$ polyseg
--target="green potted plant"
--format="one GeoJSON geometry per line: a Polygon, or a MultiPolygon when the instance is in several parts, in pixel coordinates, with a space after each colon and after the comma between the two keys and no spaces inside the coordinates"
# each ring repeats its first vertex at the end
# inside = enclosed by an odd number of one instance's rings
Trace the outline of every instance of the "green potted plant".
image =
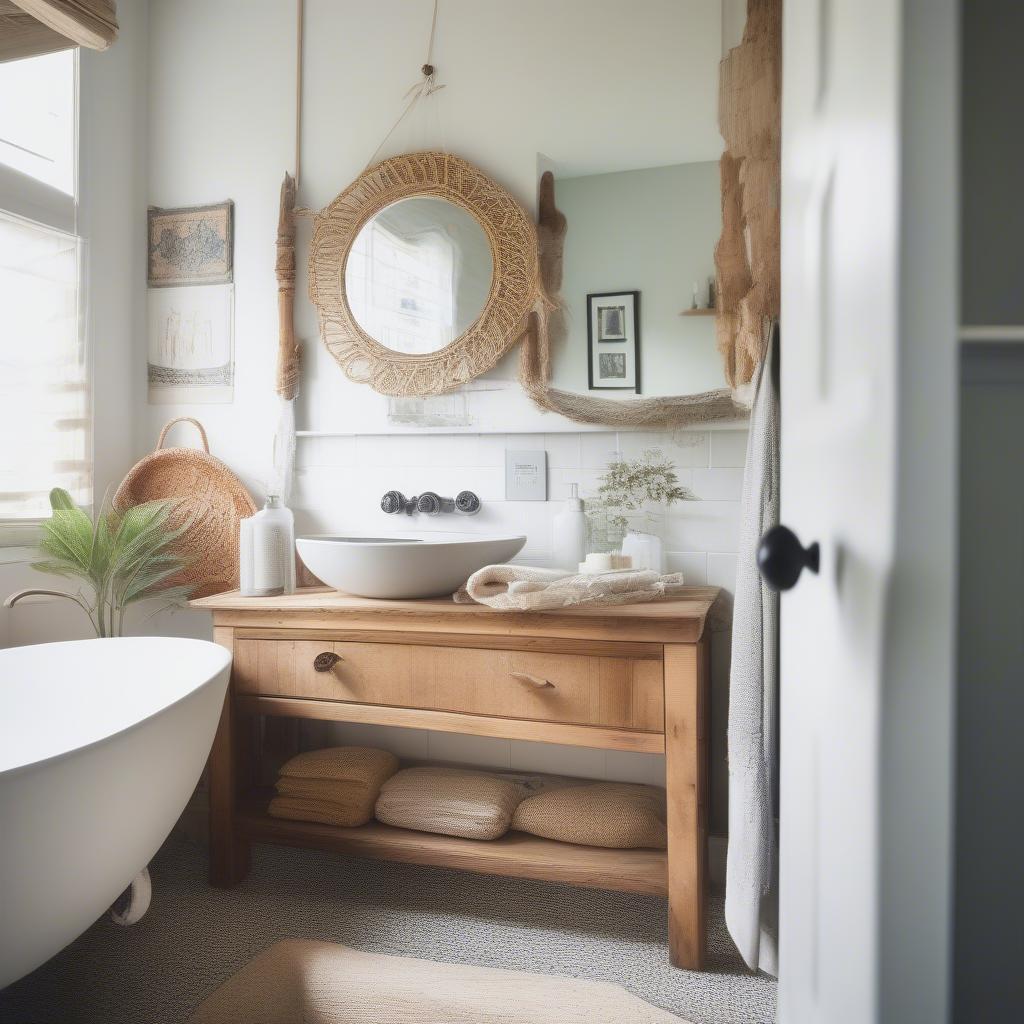
{"type": "Polygon", "coordinates": [[[158,596],[171,603],[185,599],[193,587],[173,584],[172,578],[186,566],[186,559],[170,550],[173,543],[190,525],[173,526],[170,520],[176,504],[169,501],[152,501],[118,513],[105,502],[93,521],[85,511],[75,505],[67,491],[56,487],[50,492],[51,518],[42,524],[43,537],[38,547],[44,559],[32,565],[38,571],[81,581],[85,586],[76,593],[41,589],[24,590],[10,597],[5,604],[9,607],[22,598],[36,594],[63,597],[79,605],[87,615],[97,637],[111,637],[123,635],[125,608],[141,600],[158,596]]]}
{"type": "Polygon", "coordinates": [[[624,554],[632,554],[636,566],[661,570],[661,555],[660,522],[666,509],[677,501],[692,500],[692,494],[680,485],[674,465],[660,449],[653,448],[645,451],[639,459],[627,460],[618,455],[609,464],[601,479],[596,498],[589,503],[592,550],[621,549],[624,554]]]}

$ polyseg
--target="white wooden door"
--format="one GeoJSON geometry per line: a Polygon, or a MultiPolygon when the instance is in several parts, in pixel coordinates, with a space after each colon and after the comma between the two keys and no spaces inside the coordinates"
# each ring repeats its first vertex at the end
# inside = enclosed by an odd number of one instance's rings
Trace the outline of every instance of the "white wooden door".
{"type": "MultiPolygon", "coordinates": [[[[901,749],[896,730],[913,725],[888,712],[897,678],[892,631],[902,612],[891,600],[904,542],[901,478],[910,441],[903,411],[912,389],[930,386],[904,374],[909,306],[919,298],[913,262],[949,257],[943,267],[955,266],[952,253],[936,253],[936,241],[910,229],[917,212],[908,205],[919,128],[907,119],[915,103],[927,110],[907,32],[919,30],[921,0],[784,0],[782,210],[782,519],[805,543],[821,543],[820,573],[804,575],[781,604],[780,1022],[834,1024],[945,1019],[942,967],[893,981],[892,969],[904,951],[892,940],[904,923],[888,919],[885,898],[916,820],[894,820],[886,789],[901,792],[887,751],[901,749]],[[918,987],[920,1002],[908,1001],[901,988],[918,987]],[[895,1007],[920,1007],[900,1018],[895,1007]]],[[[953,4],[940,0],[931,6],[939,19],[953,15],[953,4]]],[[[955,279],[933,281],[946,295],[955,292],[955,279]]],[[[955,333],[955,303],[948,304],[950,340],[955,333]]],[[[938,413],[952,417],[952,389],[938,413]]],[[[946,899],[945,893],[925,891],[924,898],[946,899]]]]}

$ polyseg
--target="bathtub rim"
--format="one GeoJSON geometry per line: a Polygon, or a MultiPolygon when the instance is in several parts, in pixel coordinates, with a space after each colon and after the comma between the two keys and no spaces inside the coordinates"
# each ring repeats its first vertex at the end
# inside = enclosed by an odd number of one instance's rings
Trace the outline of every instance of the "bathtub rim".
{"type": "MultiPolygon", "coordinates": [[[[125,641],[158,640],[190,645],[201,644],[219,651],[222,663],[215,670],[175,699],[163,705],[144,717],[137,719],[123,728],[109,732],[97,738],[44,757],[7,768],[0,768],[0,783],[30,771],[55,765],[60,762],[107,743],[117,737],[131,733],[173,709],[219,679],[222,673],[230,669],[232,661],[232,651],[212,641],[189,637],[146,636],[134,637],[95,637],[73,640],[48,642],[41,644],[28,644],[3,650],[22,650],[38,647],[50,648],[84,644],[119,644],[125,641]]],[[[0,661],[4,651],[0,650],[0,661]]]]}

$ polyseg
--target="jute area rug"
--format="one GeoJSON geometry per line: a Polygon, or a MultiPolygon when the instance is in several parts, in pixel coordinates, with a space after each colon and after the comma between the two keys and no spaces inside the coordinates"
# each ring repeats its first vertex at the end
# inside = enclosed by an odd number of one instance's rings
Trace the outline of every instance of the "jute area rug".
{"type": "Polygon", "coordinates": [[[189,1020],[189,1024],[452,1024],[683,1024],[680,1018],[649,1005],[615,984],[364,952],[323,941],[285,940],[272,945],[208,997],[189,1020]]]}

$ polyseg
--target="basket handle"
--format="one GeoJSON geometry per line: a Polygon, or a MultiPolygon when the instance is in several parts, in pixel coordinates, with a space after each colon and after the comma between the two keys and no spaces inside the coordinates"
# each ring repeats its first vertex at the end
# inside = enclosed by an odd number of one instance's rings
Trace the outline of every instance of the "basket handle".
{"type": "Polygon", "coordinates": [[[207,435],[205,430],[201,423],[195,418],[184,416],[171,419],[162,429],[156,446],[156,451],[162,448],[167,434],[173,425],[179,422],[188,422],[194,425],[199,432],[204,450],[208,454],[210,450],[207,435]]]}

